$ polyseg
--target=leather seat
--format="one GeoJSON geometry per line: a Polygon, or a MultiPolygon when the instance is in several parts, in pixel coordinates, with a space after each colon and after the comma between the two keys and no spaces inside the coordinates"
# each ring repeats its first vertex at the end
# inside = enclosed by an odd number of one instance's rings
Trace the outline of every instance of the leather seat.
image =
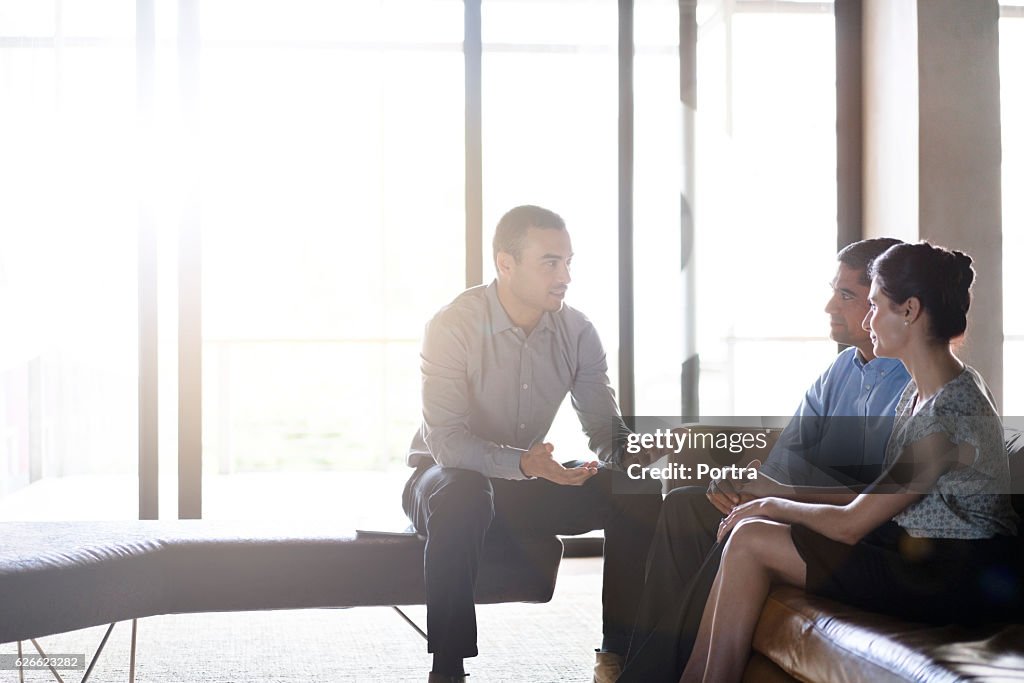
{"type": "Polygon", "coordinates": [[[923,681],[1024,680],[1024,625],[992,625],[971,629],[954,626],[933,627],[913,624],[855,609],[790,588],[778,589],[769,597],[755,633],[754,649],[796,680],[820,683],[867,681],[923,681]]]}

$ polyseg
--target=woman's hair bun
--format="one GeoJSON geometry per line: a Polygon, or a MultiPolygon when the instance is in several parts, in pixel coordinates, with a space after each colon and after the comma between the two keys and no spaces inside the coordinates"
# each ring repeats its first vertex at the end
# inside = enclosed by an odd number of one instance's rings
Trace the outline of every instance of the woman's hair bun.
{"type": "Polygon", "coordinates": [[[872,267],[872,275],[878,278],[881,290],[893,303],[900,304],[912,297],[918,298],[929,317],[931,335],[939,340],[946,341],[962,336],[966,330],[967,316],[971,301],[970,290],[975,278],[972,258],[963,252],[948,250],[922,241],[916,244],[898,244],[890,248],[875,261],[872,267]]]}
{"type": "Polygon", "coordinates": [[[968,255],[960,251],[955,250],[951,252],[953,260],[954,268],[954,283],[960,287],[965,289],[969,289],[973,283],[975,275],[973,267],[973,259],[968,255]]]}

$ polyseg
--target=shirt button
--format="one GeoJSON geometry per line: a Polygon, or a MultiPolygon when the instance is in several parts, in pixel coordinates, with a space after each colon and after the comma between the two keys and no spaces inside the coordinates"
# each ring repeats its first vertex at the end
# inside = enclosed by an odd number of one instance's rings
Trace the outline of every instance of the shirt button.
{"type": "Polygon", "coordinates": [[[870,390],[872,386],[871,384],[867,384],[866,387],[867,390],[870,390]]]}
{"type": "Polygon", "coordinates": [[[522,386],[522,390],[523,388],[525,390],[529,388],[529,385],[525,383],[522,386]]]}
{"type": "Polygon", "coordinates": [[[521,429],[525,429],[526,427],[527,426],[523,423],[519,425],[520,430],[521,429]]]}

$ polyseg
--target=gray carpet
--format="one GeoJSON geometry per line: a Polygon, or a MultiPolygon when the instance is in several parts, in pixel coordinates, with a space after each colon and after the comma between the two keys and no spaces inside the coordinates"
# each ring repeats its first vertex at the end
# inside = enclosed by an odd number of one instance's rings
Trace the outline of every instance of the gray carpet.
{"type": "MultiPolygon", "coordinates": [[[[136,680],[140,683],[221,683],[241,681],[310,682],[425,681],[431,664],[424,640],[390,608],[361,608],[338,610],[306,610],[161,616],[139,621],[136,680]]],[[[479,606],[480,656],[466,661],[471,683],[498,681],[549,682],[590,681],[595,648],[600,642],[601,558],[563,559],[554,598],[546,605],[518,604],[479,606]]],[[[117,624],[89,680],[100,683],[128,681],[130,622],[117,624]]],[[[47,653],[85,653],[88,660],[104,634],[105,626],[42,638],[39,642],[47,653]]],[[[26,671],[25,682],[55,681],[48,671],[26,671]]],[[[409,607],[405,612],[425,629],[425,608],[409,607]]],[[[0,670],[0,681],[18,681],[17,671],[0,670]]],[[[83,672],[61,672],[65,681],[80,681],[83,672]]],[[[0,654],[15,654],[16,645],[0,645],[0,654]]],[[[31,644],[25,643],[26,653],[34,653],[31,644]]]]}

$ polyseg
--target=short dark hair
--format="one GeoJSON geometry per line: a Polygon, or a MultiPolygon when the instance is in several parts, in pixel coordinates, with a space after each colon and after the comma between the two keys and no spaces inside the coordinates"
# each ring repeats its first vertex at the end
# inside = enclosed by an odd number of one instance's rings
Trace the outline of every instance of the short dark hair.
{"type": "Polygon", "coordinates": [[[529,228],[566,230],[565,222],[559,215],[552,211],[535,205],[522,205],[514,208],[505,213],[499,221],[493,239],[493,257],[496,261],[497,254],[501,251],[511,254],[517,262],[521,259],[523,241],[529,228]]]}
{"type": "Polygon", "coordinates": [[[893,238],[872,238],[849,244],[839,251],[837,259],[849,268],[862,272],[858,282],[865,286],[870,286],[869,268],[874,260],[891,247],[898,244],[902,244],[901,240],[893,238]]]}
{"type": "Polygon", "coordinates": [[[894,304],[901,304],[913,297],[918,298],[924,311],[929,314],[931,336],[944,343],[965,334],[967,323],[967,315],[971,301],[970,289],[975,277],[971,256],[959,251],[952,251],[923,241],[916,244],[900,244],[892,247],[875,260],[871,268],[871,276],[878,279],[878,287],[894,304]]]}

